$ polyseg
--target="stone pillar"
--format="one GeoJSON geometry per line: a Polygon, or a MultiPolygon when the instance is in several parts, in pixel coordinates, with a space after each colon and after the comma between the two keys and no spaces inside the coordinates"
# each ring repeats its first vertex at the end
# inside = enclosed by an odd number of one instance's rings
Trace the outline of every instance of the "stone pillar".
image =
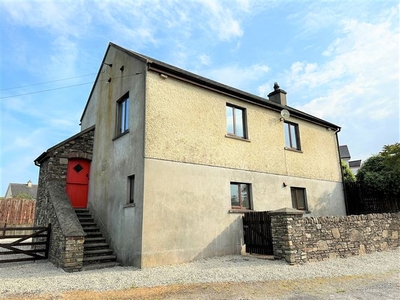
{"type": "Polygon", "coordinates": [[[294,241],[299,232],[305,231],[300,228],[293,228],[293,226],[298,227],[301,222],[299,222],[299,218],[300,220],[305,212],[289,208],[284,208],[274,211],[270,212],[271,216],[271,231],[272,235],[273,251],[275,259],[284,259],[290,264],[296,264],[307,258],[301,256],[307,255],[302,250],[295,247],[294,241]]]}

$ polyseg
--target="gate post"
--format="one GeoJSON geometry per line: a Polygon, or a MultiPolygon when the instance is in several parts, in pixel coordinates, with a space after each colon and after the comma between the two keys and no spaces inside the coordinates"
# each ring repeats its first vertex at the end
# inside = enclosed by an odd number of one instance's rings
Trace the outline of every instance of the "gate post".
{"type": "MultiPolygon", "coordinates": [[[[271,219],[271,228],[273,248],[274,258],[277,259],[284,259],[290,264],[295,264],[300,262],[302,253],[301,249],[296,249],[295,245],[293,244],[293,240],[295,231],[292,229],[295,222],[296,223],[300,223],[298,222],[302,217],[304,212],[294,209],[288,208],[284,208],[274,211],[270,211],[271,219]]],[[[298,228],[296,231],[298,232],[298,228]]]]}

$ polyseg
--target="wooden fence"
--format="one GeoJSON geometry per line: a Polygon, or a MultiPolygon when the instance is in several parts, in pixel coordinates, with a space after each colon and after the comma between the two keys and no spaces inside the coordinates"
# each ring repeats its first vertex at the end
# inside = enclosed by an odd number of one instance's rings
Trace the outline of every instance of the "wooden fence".
{"type": "Polygon", "coordinates": [[[348,214],[358,214],[381,213],[391,213],[400,211],[400,195],[389,194],[387,195],[371,190],[367,188],[361,184],[357,183],[352,184],[348,183],[346,185],[346,193],[348,209],[348,214]]]}
{"type": "Polygon", "coordinates": [[[9,226],[12,225],[33,225],[34,221],[35,212],[36,200],[32,199],[25,199],[10,198],[6,199],[0,199],[0,226],[6,224],[9,226]]]}

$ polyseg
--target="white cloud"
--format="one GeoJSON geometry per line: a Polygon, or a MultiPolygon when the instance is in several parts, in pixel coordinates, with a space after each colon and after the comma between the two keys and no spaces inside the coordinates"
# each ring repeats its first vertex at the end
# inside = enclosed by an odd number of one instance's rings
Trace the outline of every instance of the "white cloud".
{"type": "Polygon", "coordinates": [[[206,66],[210,65],[211,61],[211,58],[207,55],[205,54],[201,54],[199,57],[199,59],[201,63],[201,64],[206,66]]]}
{"type": "MultiPolygon", "coordinates": [[[[198,0],[206,7],[205,15],[207,16],[206,21],[211,29],[216,32],[219,39],[223,41],[228,41],[234,38],[243,36],[243,29],[241,28],[239,19],[235,18],[232,11],[227,4],[225,7],[221,2],[210,0],[198,0]]],[[[241,3],[244,5],[241,7],[246,9],[249,8],[245,6],[245,3],[241,3]]]]}
{"type": "Polygon", "coordinates": [[[390,25],[393,20],[388,19],[376,24],[347,20],[341,22],[343,35],[334,41],[324,53],[327,59],[324,64],[319,64],[307,62],[294,62],[287,74],[287,81],[286,86],[290,86],[293,92],[310,91],[311,95],[316,88],[319,94],[323,91],[326,96],[316,98],[298,108],[323,117],[334,114],[339,114],[345,111],[361,111],[363,107],[368,107],[368,110],[376,111],[379,107],[381,113],[367,114],[376,118],[380,116],[386,116],[398,105],[399,47],[399,36],[398,29],[392,29],[390,25]],[[382,113],[381,105],[384,105],[388,113],[382,113]],[[384,95],[385,101],[380,101],[384,95]]]}

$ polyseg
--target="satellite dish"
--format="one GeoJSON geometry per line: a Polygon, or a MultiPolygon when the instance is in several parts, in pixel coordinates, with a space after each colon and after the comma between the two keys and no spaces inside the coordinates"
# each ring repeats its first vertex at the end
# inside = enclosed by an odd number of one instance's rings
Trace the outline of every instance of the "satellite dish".
{"type": "Polygon", "coordinates": [[[283,109],[280,114],[281,114],[281,119],[285,120],[286,119],[290,117],[290,112],[288,110],[284,109],[283,109]]]}

